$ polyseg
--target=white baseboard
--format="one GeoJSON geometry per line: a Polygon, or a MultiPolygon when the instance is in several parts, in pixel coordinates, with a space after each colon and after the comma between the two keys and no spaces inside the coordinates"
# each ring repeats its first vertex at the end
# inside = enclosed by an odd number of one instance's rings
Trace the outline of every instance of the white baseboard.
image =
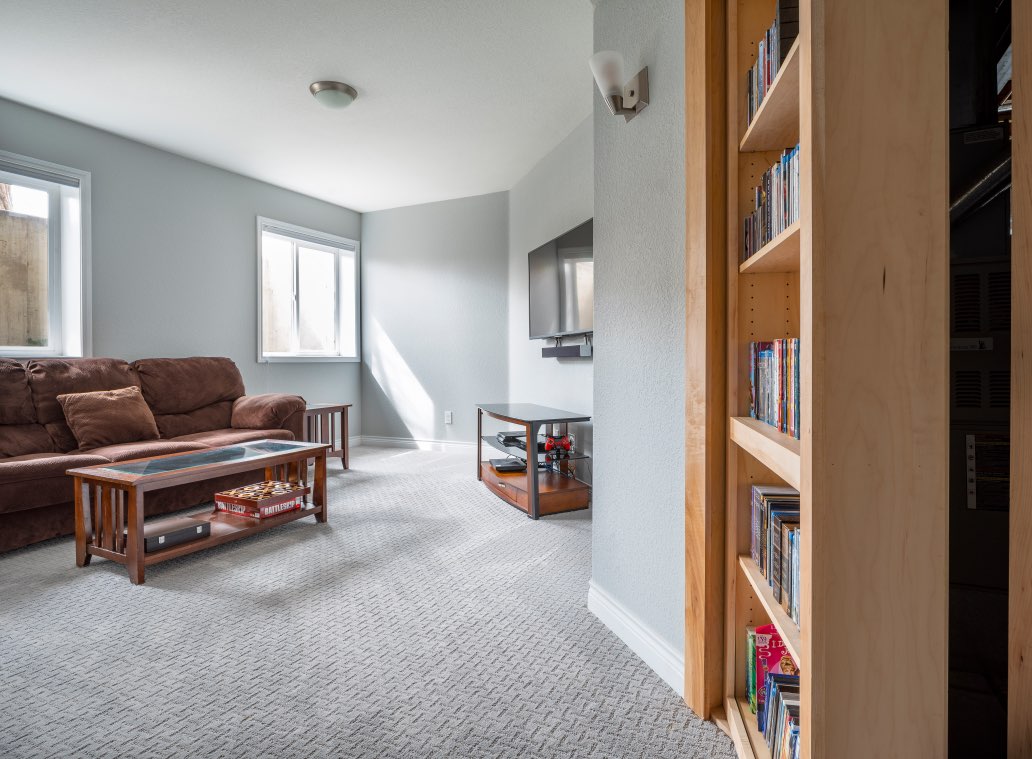
{"type": "Polygon", "coordinates": [[[349,436],[348,440],[349,448],[353,448],[362,445],[362,436],[349,436]]]}
{"type": "Polygon", "coordinates": [[[648,626],[591,580],[588,592],[588,609],[593,613],[680,696],[684,697],[684,661],[683,652],[677,650],[662,639],[648,626]]]}
{"type": "Polygon", "coordinates": [[[460,450],[468,450],[474,446],[473,442],[457,441],[449,441],[405,438],[363,435],[361,439],[363,445],[439,451],[460,450]]]}

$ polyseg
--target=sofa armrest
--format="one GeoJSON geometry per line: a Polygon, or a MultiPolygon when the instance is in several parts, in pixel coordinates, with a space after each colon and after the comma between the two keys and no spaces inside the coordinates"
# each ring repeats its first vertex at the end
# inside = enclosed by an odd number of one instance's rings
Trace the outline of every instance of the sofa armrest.
{"type": "Polygon", "coordinates": [[[289,429],[296,438],[300,437],[301,424],[306,406],[305,400],[301,396],[279,393],[270,393],[255,395],[245,395],[235,401],[232,408],[231,427],[235,429],[289,429]]]}

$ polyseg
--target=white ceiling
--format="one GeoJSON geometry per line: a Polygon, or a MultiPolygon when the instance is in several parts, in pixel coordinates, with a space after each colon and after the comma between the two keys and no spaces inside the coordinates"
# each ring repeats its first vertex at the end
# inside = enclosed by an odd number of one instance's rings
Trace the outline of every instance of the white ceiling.
{"type": "Polygon", "coordinates": [[[507,190],[592,111],[593,84],[587,62],[592,52],[592,5],[582,0],[172,0],[3,0],[0,39],[3,61],[0,95],[183,155],[361,211],[379,209],[507,190]],[[360,97],[350,108],[336,111],[323,108],[308,93],[309,82],[334,78],[355,85],[360,97]]]}

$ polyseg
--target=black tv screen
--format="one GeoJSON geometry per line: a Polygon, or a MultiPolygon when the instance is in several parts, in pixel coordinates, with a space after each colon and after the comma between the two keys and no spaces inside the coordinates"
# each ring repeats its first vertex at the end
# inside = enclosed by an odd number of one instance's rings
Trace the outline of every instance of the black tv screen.
{"type": "Polygon", "coordinates": [[[591,219],[529,253],[529,334],[531,339],[547,338],[590,333],[593,329],[593,226],[591,219]]]}

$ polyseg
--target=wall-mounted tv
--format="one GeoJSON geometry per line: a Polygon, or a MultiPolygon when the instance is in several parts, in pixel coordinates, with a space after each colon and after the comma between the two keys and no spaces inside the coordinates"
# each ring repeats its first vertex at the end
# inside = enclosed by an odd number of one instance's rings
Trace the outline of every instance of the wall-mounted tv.
{"type": "Polygon", "coordinates": [[[589,220],[529,253],[529,333],[531,340],[592,333],[593,329],[593,221],[589,220]]]}

